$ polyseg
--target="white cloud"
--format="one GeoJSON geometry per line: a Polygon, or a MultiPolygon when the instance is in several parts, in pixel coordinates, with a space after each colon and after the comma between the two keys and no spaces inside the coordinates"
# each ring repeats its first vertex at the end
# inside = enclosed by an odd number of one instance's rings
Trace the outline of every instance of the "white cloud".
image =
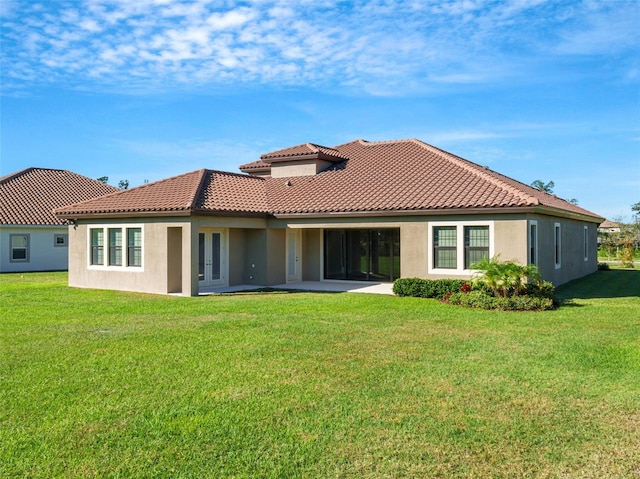
{"type": "MultiPolygon", "coordinates": [[[[132,76],[148,84],[148,91],[180,87],[187,88],[251,82],[286,85],[339,86],[381,95],[398,95],[456,85],[501,84],[516,75],[526,80],[528,72],[546,70],[545,64],[567,54],[598,55],[611,51],[622,52],[635,48],[639,35],[631,29],[637,18],[637,2],[621,0],[613,6],[608,3],[561,3],[542,0],[513,0],[496,3],[477,0],[428,1],[362,0],[353,2],[317,1],[253,0],[240,7],[231,2],[161,0],[79,0],[72,2],[2,2],[6,15],[0,33],[3,41],[2,62],[7,65],[5,85],[43,84],[62,81],[68,88],[129,90],[132,76]]],[[[628,76],[630,62],[620,77],[628,76]]]]}

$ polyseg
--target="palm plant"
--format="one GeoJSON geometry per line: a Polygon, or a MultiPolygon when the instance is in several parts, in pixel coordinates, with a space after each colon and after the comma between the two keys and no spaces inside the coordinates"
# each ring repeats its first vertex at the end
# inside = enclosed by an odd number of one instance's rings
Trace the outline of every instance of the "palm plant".
{"type": "Polygon", "coordinates": [[[526,286],[530,281],[540,285],[542,281],[537,265],[530,265],[523,266],[511,261],[500,261],[499,255],[489,258],[484,258],[471,266],[471,269],[475,270],[473,281],[477,284],[479,283],[494,292],[495,296],[505,297],[518,295],[526,293],[526,286]]]}

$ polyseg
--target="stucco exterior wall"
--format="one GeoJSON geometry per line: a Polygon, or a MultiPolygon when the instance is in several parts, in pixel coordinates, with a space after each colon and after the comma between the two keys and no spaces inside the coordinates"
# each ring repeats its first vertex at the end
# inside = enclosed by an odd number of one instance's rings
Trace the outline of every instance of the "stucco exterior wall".
{"type": "MultiPolygon", "coordinates": [[[[597,270],[597,224],[540,215],[511,214],[498,216],[467,215],[463,216],[358,217],[289,219],[241,218],[215,216],[82,221],[68,230],[69,258],[69,284],[76,287],[190,295],[198,295],[198,233],[202,227],[223,229],[228,237],[228,285],[248,284],[269,286],[286,283],[286,235],[288,227],[302,229],[302,280],[317,281],[323,279],[323,230],[329,228],[400,228],[401,277],[443,278],[447,277],[468,278],[472,273],[460,270],[450,272],[432,271],[432,226],[446,224],[490,224],[491,254],[526,265],[529,252],[528,245],[529,223],[535,220],[538,231],[537,261],[544,278],[558,285],[597,270]],[[141,227],[143,231],[143,267],[123,267],[93,266],[89,264],[89,226],[141,227]],[[556,222],[561,225],[562,262],[559,268],[554,265],[554,230],[556,222]],[[584,241],[587,237],[586,260],[584,241]]],[[[8,231],[3,228],[1,241],[3,256],[8,245],[8,231]]],[[[32,256],[35,250],[32,236],[32,256]]],[[[105,237],[105,257],[108,243],[105,237]]],[[[49,244],[53,243],[53,233],[50,238],[49,244]]]]}
{"type": "Polygon", "coordinates": [[[528,234],[527,229],[527,220],[523,217],[511,217],[507,219],[499,219],[494,221],[494,235],[495,255],[499,255],[500,260],[505,261],[513,261],[522,265],[526,265],[528,260],[527,255],[528,234]]]}
{"type": "Polygon", "coordinates": [[[254,230],[244,230],[245,239],[244,246],[243,283],[251,285],[267,285],[267,266],[266,229],[258,229],[254,230]]]}
{"type": "MultiPolygon", "coordinates": [[[[265,285],[271,285],[284,284],[286,281],[286,229],[275,229],[271,228],[266,231],[266,244],[267,248],[266,252],[267,260],[266,266],[267,270],[266,282],[265,285]]],[[[305,261],[303,257],[303,262],[305,261]]]]}
{"type": "MultiPolygon", "coordinates": [[[[192,286],[188,280],[192,275],[190,225],[189,221],[179,221],[167,219],[128,220],[107,220],[91,225],[81,222],[76,227],[69,230],[69,285],[75,287],[133,291],[165,294],[176,289],[175,280],[170,281],[168,276],[170,263],[175,266],[176,259],[169,261],[168,257],[176,254],[168,252],[170,245],[175,245],[177,231],[169,228],[181,228],[182,236],[182,279],[182,294],[192,293],[192,286]],[[132,267],[125,268],[90,265],[89,250],[89,228],[103,225],[116,227],[137,226],[143,227],[142,268],[132,267]],[[170,238],[168,231],[172,231],[170,238]]],[[[196,270],[196,287],[197,285],[197,268],[196,270]]]]}
{"type": "Polygon", "coordinates": [[[306,176],[311,176],[326,168],[332,164],[331,162],[320,160],[295,160],[297,161],[285,162],[277,162],[272,164],[270,173],[273,178],[293,177],[306,176]]]}
{"type": "Polygon", "coordinates": [[[556,286],[597,271],[597,224],[569,219],[536,215],[532,215],[529,219],[538,222],[538,248],[539,260],[538,265],[544,279],[550,281],[556,286]],[[561,250],[560,267],[555,266],[555,224],[560,224],[561,241],[560,246],[561,250]],[[587,227],[587,255],[585,259],[584,231],[587,227]]]}
{"type": "Polygon", "coordinates": [[[2,225],[0,229],[0,272],[22,272],[45,271],[59,271],[68,269],[68,246],[55,246],[55,235],[68,235],[68,227],[64,226],[57,227],[37,226],[8,226],[2,225]],[[21,261],[11,262],[10,236],[14,234],[25,234],[29,236],[28,261],[21,261]]]}
{"type": "Polygon", "coordinates": [[[302,232],[302,255],[303,259],[302,270],[302,281],[320,281],[322,276],[322,230],[313,228],[315,229],[304,229],[302,232]]]}

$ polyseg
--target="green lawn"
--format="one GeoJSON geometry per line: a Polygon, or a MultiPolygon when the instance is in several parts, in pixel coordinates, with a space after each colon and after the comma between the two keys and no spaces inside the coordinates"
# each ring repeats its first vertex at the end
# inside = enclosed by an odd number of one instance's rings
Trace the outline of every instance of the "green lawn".
{"type": "Polygon", "coordinates": [[[219,478],[522,477],[639,478],[640,470],[640,271],[602,271],[557,291],[567,304],[553,312],[515,313],[468,310],[423,299],[357,294],[263,293],[187,298],[73,289],[66,287],[66,273],[0,275],[0,477],[212,477],[219,478]]]}

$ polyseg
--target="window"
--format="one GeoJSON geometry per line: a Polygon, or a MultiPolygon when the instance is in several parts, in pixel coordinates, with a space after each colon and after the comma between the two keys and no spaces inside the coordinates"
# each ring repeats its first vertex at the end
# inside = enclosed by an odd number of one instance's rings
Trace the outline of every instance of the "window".
{"type": "Polygon", "coordinates": [[[10,237],[10,262],[29,262],[30,258],[29,252],[30,234],[11,234],[10,237]]]}
{"type": "Polygon", "coordinates": [[[109,242],[109,266],[122,266],[122,228],[108,228],[109,242]]]}
{"type": "Polygon", "coordinates": [[[66,247],[68,244],[68,235],[66,234],[54,234],[54,246],[57,247],[66,247]]]}
{"type": "Polygon", "coordinates": [[[471,275],[471,266],[482,259],[493,256],[494,245],[493,234],[494,229],[493,221],[487,220],[485,221],[452,221],[430,222],[430,233],[428,241],[428,272],[434,274],[461,275],[471,275]]]}
{"type": "Polygon", "coordinates": [[[140,267],[142,264],[142,233],[141,228],[127,228],[127,266],[136,267],[140,267]]]}
{"type": "Polygon", "coordinates": [[[554,248],[555,268],[558,269],[561,267],[561,227],[560,223],[555,223],[554,228],[554,248]]]}
{"type": "Polygon", "coordinates": [[[457,231],[456,226],[433,227],[433,248],[434,268],[455,269],[457,268],[457,238],[456,240],[457,231]]]}
{"type": "Polygon", "coordinates": [[[538,265],[538,242],[537,221],[531,221],[529,225],[529,236],[528,240],[529,242],[529,255],[528,260],[529,264],[538,265]]]}
{"type": "Polygon", "coordinates": [[[367,281],[392,281],[400,276],[400,228],[385,228],[383,229],[328,229],[324,231],[324,279],[367,281]]]}
{"type": "Polygon", "coordinates": [[[464,229],[465,253],[465,269],[470,269],[472,265],[481,260],[489,257],[489,226],[465,226],[464,229]]]}
{"type": "Polygon", "coordinates": [[[141,268],[143,264],[142,260],[143,256],[142,250],[143,246],[143,228],[138,226],[132,227],[121,226],[115,227],[110,226],[106,227],[101,226],[89,228],[89,235],[90,248],[89,257],[89,265],[96,266],[119,268],[141,268]],[[105,245],[106,247],[106,259],[105,256],[105,245]]]}
{"type": "Polygon", "coordinates": [[[90,263],[93,265],[104,265],[104,230],[101,228],[90,228],[91,248],[91,259],[90,263]]]}
{"type": "Polygon", "coordinates": [[[588,261],[588,242],[589,238],[588,231],[588,227],[584,225],[583,232],[583,243],[584,257],[584,261],[588,261]]]}

